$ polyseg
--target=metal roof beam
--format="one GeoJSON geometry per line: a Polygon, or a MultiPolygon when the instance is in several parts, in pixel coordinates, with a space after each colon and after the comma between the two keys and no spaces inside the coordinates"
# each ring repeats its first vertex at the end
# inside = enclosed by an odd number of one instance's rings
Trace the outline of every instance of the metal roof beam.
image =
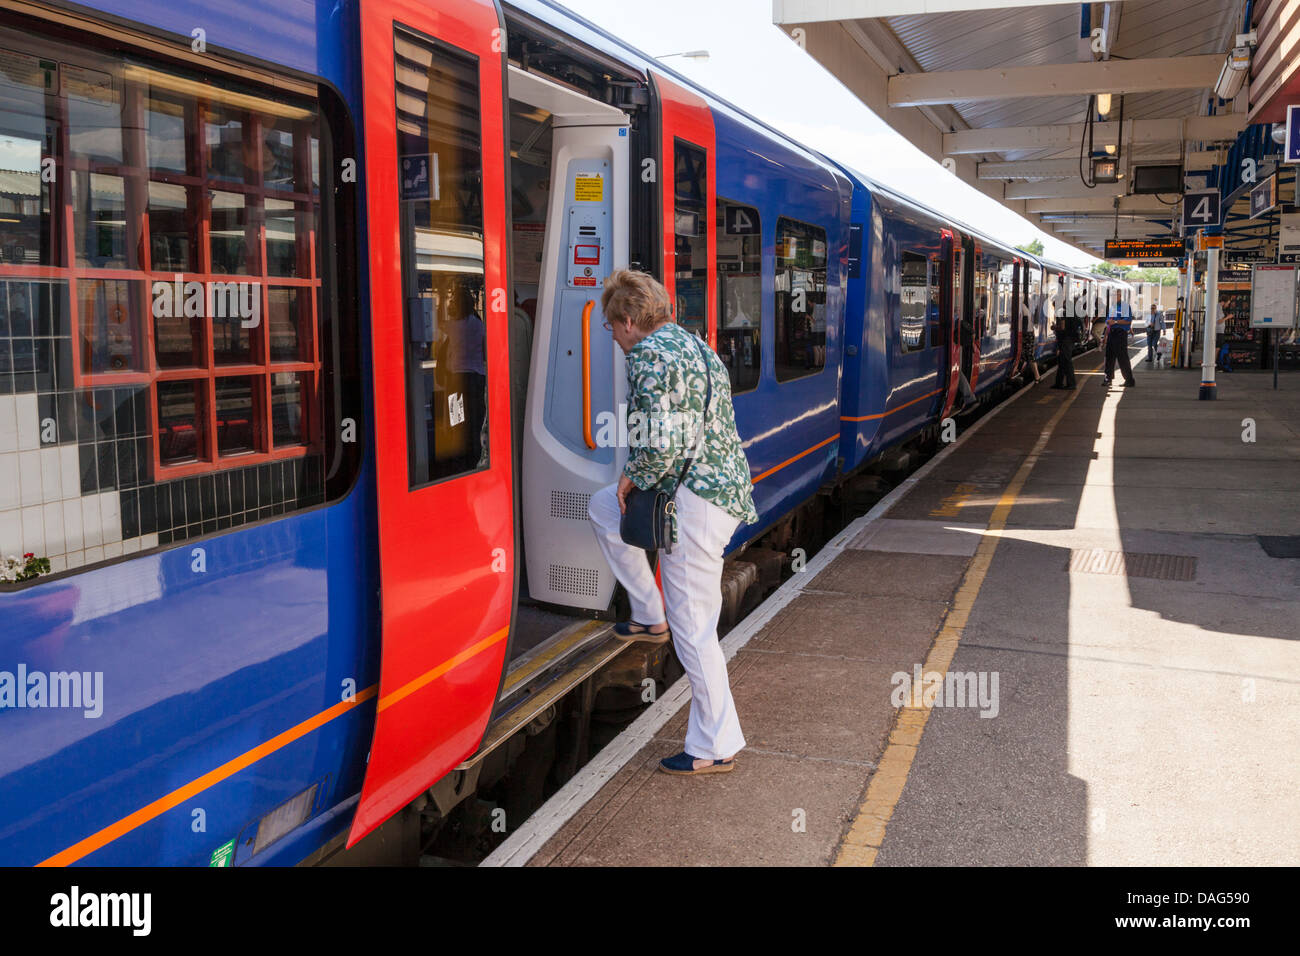
{"type": "MultiPolygon", "coordinates": [[[[1113,197],[1102,196],[1074,197],[1064,197],[1030,200],[1026,202],[1026,214],[1040,214],[1058,212],[1079,212],[1114,213],[1113,197]]],[[[1120,199],[1120,213],[1144,213],[1172,215],[1174,207],[1162,203],[1153,196],[1127,196],[1120,199]]]]}
{"type": "Polygon", "coordinates": [[[1181,89],[1201,89],[1213,87],[1224,64],[1223,54],[1190,56],[1000,67],[984,69],[898,74],[890,77],[888,83],[888,102],[891,107],[910,107],[958,102],[1049,96],[1072,96],[1106,92],[1117,93],[1160,92],[1181,89]]]}
{"type": "Polygon", "coordinates": [[[1091,189],[1080,180],[1076,174],[1074,181],[1060,181],[1015,183],[1005,186],[1004,198],[1009,200],[1018,199],[1028,200],[1079,197],[1109,197],[1124,196],[1128,185],[1123,182],[1099,185],[1091,189]]]}
{"type": "Polygon", "coordinates": [[[773,0],[773,22],[779,25],[922,14],[1032,7],[1060,4],[1060,0],[773,0]]]}
{"type": "MultiPolygon", "coordinates": [[[[1071,158],[1028,160],[1009,162],[984,162],[977,165],[978,178],[987,180],[1006,179],[1044,180],[1078,178],[1080,167],[1079,158],[1076,156],[1071,158]]],[[[1177,163],[1181,157],[1177,152],[1152,156],[1145,156],[1132,162],[1139,164],[1168,162],[1177,163]]]]}
{"type": "MultiPolygon", "coordinates": [[[[1078,148],[1086,126],[1081,124],[973,129],[943,134],[943,151],[947,155],[989,153],[1023,150],[1078,148]]],[[[1124,145],[1168,142],[1233,140],[1246,125],[1247,116],[1243,113],[1125,121],[1124,145]]],[[[1094,130],[1094,147],[1116,144],[1120,125],[1116,122],[1096,123],[1094,130]]]]}

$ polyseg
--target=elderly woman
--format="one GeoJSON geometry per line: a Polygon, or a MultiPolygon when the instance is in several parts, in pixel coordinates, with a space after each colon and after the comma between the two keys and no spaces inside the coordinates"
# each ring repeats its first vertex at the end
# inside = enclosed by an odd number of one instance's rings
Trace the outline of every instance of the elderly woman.
{"type": "Polygon", "coordinates": [[[625,354],[629,389],[629,458],[618,483],[594,493],[588,510],[602,551],[630,598],[632,620],[615,626],[620,639],[666,642],[670,637],[691,684],[692,696],[684,752],[662,760],[659,769],[674,774],[729,772],[744,741],[729,685],[726,663],[717,638],[724,548],[741,522],[756,523],[749,468],[736,428],[727,371],[716,353],[675,322],[666,289],[649,274],[618,269],[606,279],[601,303],[606,327],[625,354]],[[657,487],[671,493],[699,435],[700,445],[682,486],[675,491],[677,526],[674,548],[662,553],[659,566],[667,611],[643,551],[622,541],[619,529],[626,496],[633,487],[645,490],[657,487]],[[637,431],[659,437],[634,441],[637,431]]]}

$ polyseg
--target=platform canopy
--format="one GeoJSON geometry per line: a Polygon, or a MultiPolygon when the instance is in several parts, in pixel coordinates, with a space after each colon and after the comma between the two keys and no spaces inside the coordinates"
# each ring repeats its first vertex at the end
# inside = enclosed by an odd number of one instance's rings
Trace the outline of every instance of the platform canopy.
{"type": "MultiPolygon", "coordinates": [[[[1223,187],[1228,232],[1236,221],[1246,243],[1268,234],[1268,217],[1238,223],[1242,197],[1249,208],[1248,183],[1225,184],[1223,167],[1252,124],[1276,122],[1297,79],[1300,0],[1119,0],[1094,3],[1063,3],[1032,0],[773,0],[773,21],[897,131],[959,177],[1078,249],[1101,257],[1106,239],[1168,238],[1179,231],[1181,192],[1133,195],[1134,166],[1180,163],[1192,187],[1223,187]],[[1256,25],[1249,65],[1236,61],[1245,71],[1237,93],[1220,81],[1235,46],[1256,25]],[[1104,159],[1109,146],[1117,160],[1118,183],[1093,182],[1093,159],[1104,159]]],[[[1294,198],[1294,167],[1283,167],[1278,184],[1282,200],[1294,198]]],[[[1258,148],[1261,179],[1278,167],[1264,155],[1277,146],[1264,141],[1258,148]]]]}

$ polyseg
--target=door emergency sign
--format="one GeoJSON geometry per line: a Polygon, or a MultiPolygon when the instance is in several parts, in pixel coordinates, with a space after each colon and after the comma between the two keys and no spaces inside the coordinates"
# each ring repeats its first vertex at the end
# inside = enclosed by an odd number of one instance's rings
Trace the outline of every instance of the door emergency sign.
{"type": "Polygon", "coordinates": [[[603,202],[603,177],[598,174],[577,174],[574,180],[574,202],[603,202]]]}

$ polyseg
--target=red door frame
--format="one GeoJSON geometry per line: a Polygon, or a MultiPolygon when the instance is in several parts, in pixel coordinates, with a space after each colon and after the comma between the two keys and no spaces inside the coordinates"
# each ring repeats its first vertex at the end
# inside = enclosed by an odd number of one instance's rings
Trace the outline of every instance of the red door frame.
{"type": "Polygon", "coordinates": [[[501,24],[493,0],[373,0],[361,6],[363,101],[376,437],[376,469],[382,626],[379,696],[374,734],[361,797],[348,840],[349,848],[475,750],[486,728],[503,670],[513,599],[514,543],[507,318],[496,290],[506,290],[506,188],[501,24]],[[394,36],[396,25],[478,58],[480,87],[490,467],[411,490],[408,469],[405,324],[398,185],[394,36]]]}
{"type": "Polygon", "coordinates": [[[675,306],[675,142],[677,138],[705,151],[707,167],[706,196],[706,211],[708,218],[706,237],[708,263],[706,321],[709,346],[717,348],[716,238],[716,139],[712,113],[706,101],[696,93],[651,70],[651,77],[658,95],[661,114],[661,159],[658,178],[661,188],[663,236],[663,283],[675,306]]]}

